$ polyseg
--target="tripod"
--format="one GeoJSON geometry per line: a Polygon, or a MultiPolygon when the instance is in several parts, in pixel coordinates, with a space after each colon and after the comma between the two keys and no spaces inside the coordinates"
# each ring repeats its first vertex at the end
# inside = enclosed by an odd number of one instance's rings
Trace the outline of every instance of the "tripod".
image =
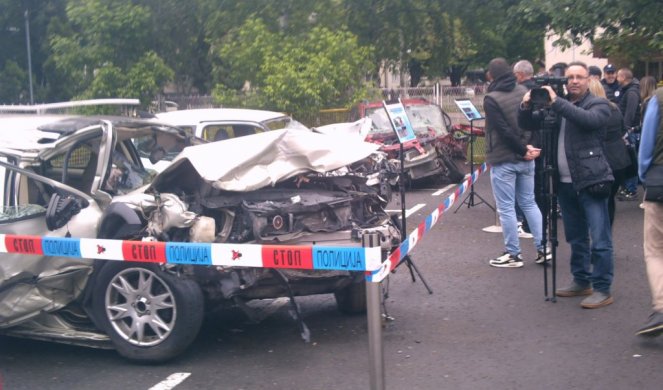
{"type": "MultiPolygon", "coordinates": [[[[454,212],[455,214],[466,202],[468,208],[482,203],[485,204],[494,211],[496,211],[495,207],[494,207],[483,198],[479,194],[475,192],[474,187],[474,180],[471,181],[470,188],[470,192],[466,195],[465,199],[461,202],[454,212]],[[474,198],[475,196],[481,200],[479,202],[475,202],[474,198]]],[[[469,158],[470,166],[470,175],[474,174],[474,145],[476,136],[474,132],[473,124],[474,120],[482,120],[485,118],[474,118],[470,120],[470,160],[469,158]]]]}
{"type": "MultiPolygon", "coordinates": [[[[400,141],[400,162],[401,168],[399,180],[399,186],[401,205],[401,229],[403,234],[407,234],[406,221],[405,191],[405,176],[406,174],[404,168],[404,150],[403,143],[400,141]]],[[[404,262],[406,263],[411,275],[412,282],[416,282],[415,273],[418,275],[430,295],[434,293],[414,263],[409,255],[405,255],[402,261],[397,266],[397,267],[404,262]]]]}
{"type": "Polygon", "coordinates": [[[544,261],[544,294],[546,301],[556,302],[556,249],[558,245],[558,236],[557,221],[558,217],[557,200],[557,173],[555,135],[557,128],[557,119],[555,113],[549,109],[544,108],[536,111],[536,115],[541,116],[541,133],[542,148],[541,163],[536,166],[536,173],[535,178],[538,177],[537,189],[542,203],[542,218],[543,222],[542,231],[542,244],[544,248],[544,256],[547,256],[548,247],[547,243],[550,242],[551,260],[551,275],[552,295],[549,296],[548,284],[549,278],[547,265],[544,261]]]}

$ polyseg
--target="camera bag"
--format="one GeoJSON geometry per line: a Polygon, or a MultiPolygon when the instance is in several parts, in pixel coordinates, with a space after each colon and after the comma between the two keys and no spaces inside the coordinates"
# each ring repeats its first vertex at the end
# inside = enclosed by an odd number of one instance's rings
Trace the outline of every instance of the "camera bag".
{"type": "Polygon", "coordinates": [[[648,201],[659,202],[663,202],[663,165],[651,165],[647,171],[646,175],[645,186],[645,191],[644,200],[648,201]]]}

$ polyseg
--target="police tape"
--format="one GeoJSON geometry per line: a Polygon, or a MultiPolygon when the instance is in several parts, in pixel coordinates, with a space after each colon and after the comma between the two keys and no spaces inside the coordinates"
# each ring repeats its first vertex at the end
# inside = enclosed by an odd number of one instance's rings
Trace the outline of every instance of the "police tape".
{"type": "Polygon", "coordinates": [[[319,270],[368,271],[377,269],[382,264],[381,248],[318,246],[304,246],[206,243],[141,241],[131,241],[87,238],[71,238],[0,234],[0,253],[10,253],[47,256],[107,260],[211,266],[277,268],[319,270]]]}
{"type": "Polygon", "coordinates": [[[452,206],[461,195],[466,192],[469,187],[477,181],[480,175],[489,169],[485,162],[476,170],[462,183],[457,187],[455,191],[440,204],[432,213],[427,216],[425,220],[418,225],[416,230],[413,230],[401,244],[394,250],[382,264],[379,269],[369,272],[366,277],[367,281],[378,283],[388,276],[404,259],[407,254],[416,246],[426,232],[427,232],[436,224],[443,213],[452,206]]]}
{"type": "Polygon", "coordinates": [[[182,264],[208,266],[244,267],[320,270],[355,271],[367,272],[367,281],[381,282],[414,247],[426,232],[436,223],[443,212],[456,201],[487,167],[485,163],[469,177],[441,204],[383,262],[380,247],[358,247],[269,245],[247,244],[170,242],[146,241],[133,241],[87,238],[79,238],[0,234],[0,253],[79,258],[94,260],[105,260],[171,264],[182,264]]]}

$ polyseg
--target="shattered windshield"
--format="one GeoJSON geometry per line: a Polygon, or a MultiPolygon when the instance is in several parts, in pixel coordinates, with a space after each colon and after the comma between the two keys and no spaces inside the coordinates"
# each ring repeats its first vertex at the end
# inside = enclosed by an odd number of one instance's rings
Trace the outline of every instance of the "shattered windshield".
{"type": "Polygon", "coordinates": [[[0,207],[0,223],[3,223],[7,221],[12,221],[35,215],[42,214],[46,213],[46,209],[42,206],[34,204],[23,204],[25,205],[5,206],[0,207]]]}

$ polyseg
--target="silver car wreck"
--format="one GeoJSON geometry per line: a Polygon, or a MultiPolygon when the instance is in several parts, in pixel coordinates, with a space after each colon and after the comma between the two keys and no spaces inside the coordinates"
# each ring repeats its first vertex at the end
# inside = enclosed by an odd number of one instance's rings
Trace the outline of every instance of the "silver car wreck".
{"type": "MultiPolygon", "coordinates": [[[[7,140],[0,149],[0,173],[3,177],[0,234],[155,241],[309,245],[359,246],[364,233],[379,233],[384,253],[400,242],[399,228],[384,210],[385,200],[360,177],[338,174],[338,170],[371,154],[376,147],[365,143],[346,143],[318,134],[296,130],[282,130],[214,143],[186,147],[161,174],[145,170],[134,144],[152,145],[151,161],[192,143],[186,136],[153,122],[78,118],[52,124],[42,119],[32,127],[0,117],[0,137],[7,140]],[[25,132],[11,141],[8,132],[12,130],[25,132]]],[[[134,361],[159,362],[176,357],[192,343],[207,311],[228,306],[247,308],[247,301],[289,296],[294,307],[294,296],[334,293],[341,311],[364,311],[363,274],[359,272],[185,265],[98,260],[6,253],[0,255],[0,330],[3,334],[91,346],[115,348],[121,355],[134,361]]],[[[240,260],[251,262],[250,253],[240,260]]],[[[23,245],[16,241],[6,245],[23,245]]]]}

